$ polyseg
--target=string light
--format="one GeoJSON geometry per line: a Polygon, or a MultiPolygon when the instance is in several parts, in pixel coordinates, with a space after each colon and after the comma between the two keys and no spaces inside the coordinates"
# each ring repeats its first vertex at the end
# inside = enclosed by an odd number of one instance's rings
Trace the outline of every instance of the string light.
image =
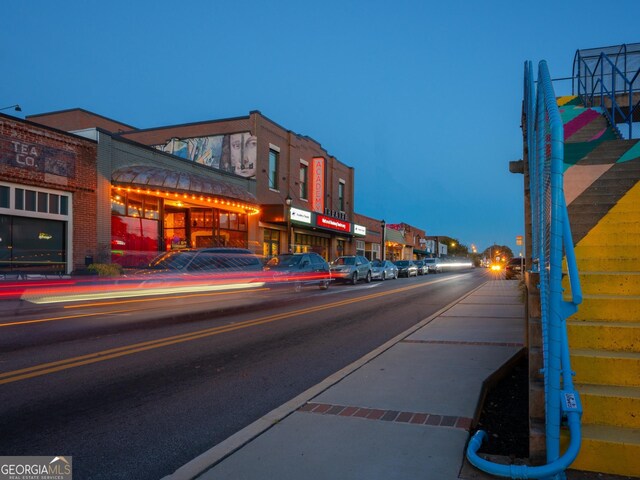
{"type": "MultiPolygon", "coordinates": [[[[260,213],[260,209],[256,206],[252,206],[215,197],[208,197],[200,196],[199,199],[202,202],[212,203],[242,210],[249,216],[255,215],[260,213]]],[[[148,195],[162,197],[171,197],[172,192],[165,192],[158,190],[153,191],[147,188],[146,192],[148,195]]],[[[133,191],[131,187],[112,186],[113,190],[120,192],[124,191],[129,192],[133,191]]],[[[125,205],[124,201],[118,201],[123,198],[118,196],[113,196],[111,200],[113,203],[124,207],[125,205]]],[[[144,212],[151,212],[150,215],[159,215],[159,211],[155,210],[148,210],[144,212]]],[[[173,192],[173,198],[179,198],[180,194],[176,192],[173,192]]],[[[198,199],[193,193],[190,197],[195,200],[199,200],[198,199]]],[[[182,198],[187,199],[188,195],[183,192],[182,198]]],[[[141,188],[136,188],[135,192],[141,192],[141,188]]],[[[179,206],[184,206],[181,202],[179,206]]]]}

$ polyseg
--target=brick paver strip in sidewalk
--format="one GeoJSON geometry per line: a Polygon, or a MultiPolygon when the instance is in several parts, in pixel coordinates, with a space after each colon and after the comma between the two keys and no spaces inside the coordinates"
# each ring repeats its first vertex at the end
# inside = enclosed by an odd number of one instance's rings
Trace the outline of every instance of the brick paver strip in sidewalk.
{"type": "Polygon", "coordinates": [[[440,415],[436,415],[430,414],[425,423],[426,425],[439,426],[441,421],[441,417],[440,415]]]}
{"type": "Polygon", "coordinates": [[[337,415],[341,413],[345,408],[344,406],[332,406],[326,413],[328,414],[337,415]]]}
{"type": "Polygon", "coordinates": [[[386,410],[366,408],[354,406],[333,405],[327,404],[319,404],[310,402],[297,409],[298,412],[326,415],[363,418],[368,420],[383,421],[398,423],[408,423],[416,425],[420,425],[444,427],[461,429],[469,431],[472,423],[472,419],[467,417],[449,416],[445,416],[420,412],[402,412],[391,410],[386,410]]]}
{"type": "Polygon", "coordinates": [[[457,417],[453,416],[443,416],[440,426],[447,426],[451,427],[455,426],[457,419],[457,417]]]}
{"type": "Polygon", "coordinates": [[[400,413],[399,411],[395,411],[387,410],[381,418],[382,420],[387,421],[394,421],[399,414],[400,413]]]}
{"type": "Polygon", "coordinates": [[[513,347],[521,347],[525,344],[521,343],[495,342],[481,342],[459,341],[437,340],[412,340],[405,339],[400,342],[401,343],[432,344],[453,345],[483,346],[490,346],[513,347]]]}
{"type": "Polygon", "coordinates": [[[384,416],[385,412],[384,410],[374,409],[372,409],[368,416],[366,418],[375,420],[379,420],[380,419],[384,416]]]}
{"type": "Polygon", "coordinates": [[[341,416],[351,416],[358,411],[358,408],[356,407],[345,407],[343,411],[338,414],[341,416]]]}
{"type": "Polygon", "coordinates": [[[397,422],[409,422],[411,419],[413,415],[413,413],[409,412],[401,412],[395,420],[397,422]]]}
{"type": "Polygon", "coordinates": [[[428,416],[428,414],[419,413],[415,413],[412,418],[410,422],[410,423],[415,424],[424,424],[428,416]]]}
{"type": "Polygon", "coordinates": [[[371,413],[371,409],[363,408],[358,408],[356,412],[353,416],[355,417],[366,418],[371,413]]]}

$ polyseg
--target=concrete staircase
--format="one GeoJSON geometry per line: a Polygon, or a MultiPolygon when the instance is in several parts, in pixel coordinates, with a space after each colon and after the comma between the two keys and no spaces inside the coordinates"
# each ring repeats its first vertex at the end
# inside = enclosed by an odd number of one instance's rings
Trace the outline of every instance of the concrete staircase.
{"type": "MultiPolygon", "coordinates": [[[[580,159],[571,158],[566,165],[568,174],[573,167],[579,174],[565,175],[565,191],[572,191],[573,198],[567,199],[584,299],[577,313],[567,320],[572,367],[575,372],[576,389],[580,392],[584,408],[582,449],[571,469],[640,477],[640,154],[628,154],[637,150],[636,140],[608,139],[616,132],[602,133],[603,116],[595,117],[591,112],[565,141],[574,144],[568,153],[584,152],[580,159]]],[[[562,283],[568,300],[570,296],[569,282],[566,276],[562,283]]],[[[583,113],[571,111],[578,114],[567,121],[575,122],[583,113]]]]}

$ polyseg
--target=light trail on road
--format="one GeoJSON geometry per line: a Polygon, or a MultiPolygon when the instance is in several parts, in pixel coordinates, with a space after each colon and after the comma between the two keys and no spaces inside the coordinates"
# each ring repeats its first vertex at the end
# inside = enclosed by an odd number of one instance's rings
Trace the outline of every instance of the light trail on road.
{"type": "Polygon", "coordinates": [[[187,333],[105,350],[84,355],[47,363],[8,372],[0,373],[0,385],[19,381],[82,366],[130,355],[150,350],[169,346],[243,329],[266,324],[293,317],[312,313],[400,293],[432,285],[438,283],[454,280],[464,275],[453,276],[427,282],[361,296],[349,299],[277,314],[270,315],[256,319],[209,328],[187,333]]]}

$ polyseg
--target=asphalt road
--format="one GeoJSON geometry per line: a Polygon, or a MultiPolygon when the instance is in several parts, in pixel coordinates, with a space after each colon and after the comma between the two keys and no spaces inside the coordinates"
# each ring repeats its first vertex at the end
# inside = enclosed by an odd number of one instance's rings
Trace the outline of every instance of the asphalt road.
{"type": "Polygon", "coordinates": [[[258,288],[238,293],[185,294],[123,300],[103,300],[54,305],[27,313],[6,309],[0,323],[0,455],[72,455],[75,479],[159,479],[249,424],[424,319],[488,279],[486,270],[479,269],[357,285],[333,285],[325,291],[310,287],[296,293],[285,288],[276,292],[258,288]]]}

